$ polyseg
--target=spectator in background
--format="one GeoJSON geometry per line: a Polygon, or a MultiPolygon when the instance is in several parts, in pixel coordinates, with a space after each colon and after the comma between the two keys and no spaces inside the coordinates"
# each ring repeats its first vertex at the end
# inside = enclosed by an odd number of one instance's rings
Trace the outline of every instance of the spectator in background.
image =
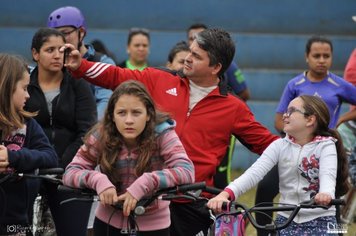
{"type": "Polygon", "coordinates": [[[150,46],[150,37],[149,30],[144,28],[131,28],[128,35],[127,44],[127,53],[129,57],[128,59],[118,64],[118,66],[122,67],[123,68],[127,68],[132,70],[137,69],[141,71],[147,67],[148,65],[148,58],[150,46]]]}
{"type": "MultiPolygon", "coordinates": [[[[234,61],[232,61],[230,65],[225,72],[224,75],[225,80],[223,80],[227,85],[228,91],[232,94],[239,97],[244,101],[246,101],[250,98],[250,94],[246,84],[244,76],[234,61]]],[[[227,184],[231,182],[231,166],[232,158],[235,147],[236,140],[233,135],[230,140],[230,145],[226,151],[226,155],[220,164],[217,168],[215,177],[214,178],[214,183],[215,187],[220,188],[224,188],[227,184]]],[[[197,23],[190,26],[187,31],[187,34],[189,45],[194,41],[196,34],[208,28],[205,24],[197,23]]]]}
{"type": "MultiPolygon", "coordinates": [[[[95,100],[88,83],[82,79],[75,81],[63,66],[64,53],[58,51],[65,43],[65,37],[60,31],[49,28],[41,28],[34,34],[31,47],[33,59],[38,65],[32,70],[28,90],[30,97],[26,103],[25,109],[32,112],[39,112],[35,119],[41,126],[55,150],[58,156],[59,166],[64,169],[71,161],[79,148],[82,144],[82,138],[88,130],[97,121],[96,112],[95,100]]],[[[58,236],[85,236],[91,205],[90,203],[76,202],[65,205],[60,205],[61,201],[72,197],[74,195],[57,191],[57,184],[44,182],[43,187],[44,196],[47,196],[48,202],[53,218],[58,236]]]]}
{"type": "MultiPolygon", "coordinates": [[[[66,42],[74,45],[81,53],[82,57],[90,61],[101,62],[115,65],[115,62],[111,58],[104,54],[96,52],[93,46],[89,44],[85,44],[84,39],[87,33],[87,29],[84,16],[78,8],[71,6],[65,6],[55,10],[49,15],[47,25],[48,27],[57,29],[65,35],[66,42]]],[[[97,110],[98,116],[98,120],[102,118],[109,99],[112,93],[112,91],[98,86],[90,85],[93,93],[96,99],[97,110]]]]}
{"type": "MultiPolygon", "coordinates": [[[[338,129],[343,139],[345,148],[349,151],[353,150],[356,145],[356,120],[353,119],[348,121],[347,116],[344,123],[343,120],[339,120],[339,124],[338,129]]],[[[349,82],[356,86],[356,49],[354,49],[351,54],[346,65],[344,73],[344,79],[349,82]]],[[[350,107],[350,111],[352,111],[356,110],[356,106],[351,105],[350,107]]],[[[356,22],[356,15],[351,18],[356,22]]],[[[344,118],[346,117],[342,117],[340,118],[344,118]]]]}
{"type": "MultiPolygon", "coordinates": [[[[339,123],[338,130],[343,140],[344,146],[349,156],[349,172],[352,185],[353,183],[353,188],[356,188],[356,118],[351,116],[352,117],[347,117],[343,116],[345,122],[339,119],[339,123]]],[[[356,86],[356,49],[354,49],[351,54],[347,62],[344,72],[344,79],[349,82],[356,86]]],[[[350,211],[350,212],[354,211],[354,216],[356,213],[354,210],[356,206],[353,209],[350,207],[356,199],[354,196],[355,195],[354,190],[351,190],[345,197],[347,204],[341,211],[343,215],[341,217],[345,218],[346,222],[348,217],[347,212],[350,211]]],[[[350,111],[356,112],[356,106],[350,105],[350,111]]],[[[356,16],[353,16],[352,19],[356,23],[356,16]]]]}
{"type": "Polygon", "coordinates": [[[275,122],[275,127],[278,132],[282,132],[283,128],[283,123],[282,116],[291,100],[300,95],[307,94],[321,97],[327,105],[331,116],[329,127],[334,129],[341,121],[345,121],[344,116],[351,113],[343,114],[339,119],[342,102],[346,102],[351,104],[356,105],[356,87],[342,78],[330,72],[329,70],[332,64],[333,48],[332,42],[327,38],[320,36],[313,36],[306,42],[305,59],[308,66],[308,70],[300,74],[288,82],[285,88],[276,111],[275,122]]]}
{"type": "Polygon", "coordinates": [[[166,67],[171,70],[178,71],[182,70],[184,66],[184,62],[186,57],[189,53],[190,51],[189,46],[186,41],[181,41],[174,45],[174,46],[170,51],[168,55],[168,57],[166,67]]]}
{"type": "MultiPolygon", "coordinates": [[[[353,84],[356,85],[356,49],[354,49],[350,56],[350,57],[345,68],[344,75],[344,79],[353,84]]],[[[353,16],[352,18],[355,23],[356,21],[356,16],[353,16]]]]}
{"type": "Polygon", "coordinates": [[[90,44],[94,47],[95,51],[108,56],[113,59],[113,60],[117,65],[117,61],[115,56],[105,45],[100,39],[95,39],[91,41],[90,44]]]}

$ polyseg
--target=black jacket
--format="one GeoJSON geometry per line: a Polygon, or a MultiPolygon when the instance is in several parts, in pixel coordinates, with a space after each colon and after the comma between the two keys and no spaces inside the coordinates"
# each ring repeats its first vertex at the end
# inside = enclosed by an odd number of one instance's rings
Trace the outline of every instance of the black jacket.
{"type": "Polygon", "coordinates": [[[64,71],[64,77],[60,86],[60,94],[53,99],[52,106],[52,117],[50,116],[44,94],[39,85],[38,80],[38,69],[37,67],[31,72],[30,83],[27,89],[30,95],[30,99],[26,103],[25,109],[28,111],[39,111],[38,115],[35,118],[42,127],[58,155],[60,168],[61,167],[65,168],[73,158],[79,148],[82,144],[82,138],[91,126],[95,123],[97,119],[95,99],[87,82],[81,79],[75,79],[66,71],[64,71]]]}

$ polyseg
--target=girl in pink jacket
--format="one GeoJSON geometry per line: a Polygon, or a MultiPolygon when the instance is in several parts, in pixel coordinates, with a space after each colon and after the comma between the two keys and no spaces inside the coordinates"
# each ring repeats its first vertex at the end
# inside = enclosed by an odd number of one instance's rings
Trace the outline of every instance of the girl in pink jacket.
{"type": "MultiPolygon", "coordinates": [[[[65,185],[78,188],[92,188],[98,193],[101,204],[97,207],[94,225],[94,235],[121,235],[127,231],[129,212],[134,209],[138,201],[146,195],[150,194],[158,189],[188,183],[194,182],[194,168],[183,147],[174,129],[175,123],[169,116],[156,110],[152,99],[142,84],[136,81],[127,81],[118,86],[110,98],[104,118],[84,137],[84,143],[66,169],[63,179],[65,185]],[[111,206],[119,201],[123,201],[123,211],[116,210],[111,206]]],[[[170,217],[169,202],[158,200],[150,205],[145,214],[136,218],[138,235],[169,235],[170,217]]]]}

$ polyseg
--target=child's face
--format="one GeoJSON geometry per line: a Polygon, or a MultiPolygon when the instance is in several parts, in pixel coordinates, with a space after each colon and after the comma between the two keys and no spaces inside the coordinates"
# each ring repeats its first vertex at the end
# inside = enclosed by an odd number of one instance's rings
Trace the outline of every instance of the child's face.
{"type": "Polygon", "coordinates": [[[29,98],[30,97],[28,92],[27,89],[30,79],[29,73],[26,70],[23,74],[23,75],[22,79],[17,82],[15,90],[13,94],[13,102],[16,109],[17,110],[23,110],[23,106],[24,107],[26,102],[29,98]]]}
{"type": "Polygon", "coordinates": [[[285,132],[293,136],[298,132],[302,130],[304,130],[307,125],[308,119],[304,114],[305,111],[303,107],[303,100],[300,98],[296,98],[290,102],[287,112],[283,115],[284,128],[284,132],[285,132]]]}
{"type": "Polygon", "coordinates": [[[148,114],[147,115],[147,110],[143,102],[137,97],[133,95],[122,95],[118,100],[115,105],[113,117],[113,121],[116,125],[117,129],[123,137],[125,142],[128,147],[135,147],[137,138],[143,131],[146,125],[146,123],[150,118],[148,114]]]}

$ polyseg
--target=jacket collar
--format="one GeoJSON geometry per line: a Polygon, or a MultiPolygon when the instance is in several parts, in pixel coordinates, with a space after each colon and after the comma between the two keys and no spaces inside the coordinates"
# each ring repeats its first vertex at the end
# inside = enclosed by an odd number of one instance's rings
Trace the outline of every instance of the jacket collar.
{"type": "MultiPolygon", "coordinates": [[[[317,135],[319,136],[315,136],[313,140],[310,142],[306,144],[306,145],[314,143],[325,142],[323,141],[332,140],[334,142],[335,142],[338,140],[331,136],[321,136],[317,135]]],[[[284,139],[294,144],[296,144],[298,143],[295,143],[295,139],[294,137],[287,134],[284,139]]]]}

